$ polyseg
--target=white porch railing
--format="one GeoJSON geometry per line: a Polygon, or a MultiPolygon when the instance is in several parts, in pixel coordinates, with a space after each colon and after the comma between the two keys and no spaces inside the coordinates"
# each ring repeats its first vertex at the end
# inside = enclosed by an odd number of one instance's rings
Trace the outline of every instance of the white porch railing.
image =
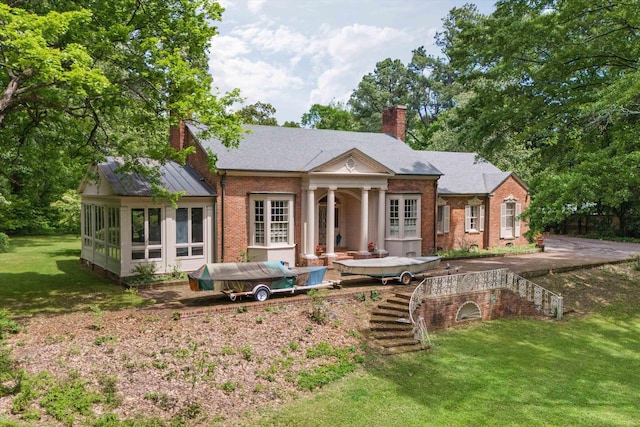
{"type": "Polygon", "coordinates": [[[546,315],[561,319],[563,311],[563,298],[556,294],[506,269],[493,270],[471,273],[440,276],[425,278],[415,289],[410,299],[409,310],[410,319],[414,327],[414,335],[418,340],[425,341],[426,327],[422,318],[414,319],[414,314],[425,298],[459,294],[468,292],[481,291],[503,288],[509,289],[528,301],[533,302],[537,311],[546,315]]]}

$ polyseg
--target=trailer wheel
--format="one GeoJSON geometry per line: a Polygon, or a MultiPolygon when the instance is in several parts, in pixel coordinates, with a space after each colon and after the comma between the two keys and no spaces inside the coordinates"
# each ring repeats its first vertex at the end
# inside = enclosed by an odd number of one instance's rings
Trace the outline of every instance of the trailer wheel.
{"type": "Polygon", "coordinates": [[[405,285],[409,285],[411,282],[413,278],[411,274],[409,272],[405,272],[400,276],[400,280],[401,284],[405,285]]]}
{"type": "Polygon", "coordinates": [[[265,286],[261,286],[254,290],[253,296],[255,301],[261,302],[265,301],[269,298],[270,294],[269,289],[265,286]]]}

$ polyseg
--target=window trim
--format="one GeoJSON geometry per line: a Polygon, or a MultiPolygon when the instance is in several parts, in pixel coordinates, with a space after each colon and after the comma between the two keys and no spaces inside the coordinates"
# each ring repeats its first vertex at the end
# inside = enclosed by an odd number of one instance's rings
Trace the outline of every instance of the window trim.
{"type": "Polygon", "coordinates": [[[386,238],[400,240],[413,240],[421,238],[422,195],[413,193],[405,194],[388,194],[386,204],[386,238]],[[406,229],[406,224],[408,219],[413,219],[413,217],[407,217],[407,202],[415,202],[415,232],[409,235],[406,229]],[[397,217],[392,216],[393,211],[397,211],[397,217]],[[392,209],[392,205],[396,205],[397,209],[392,209]],[[397,219],[397,226],[393,224],[397,219]],[[397,234],[393,231],[397,227],[397,234]]]}
{"type": "Polygon", "coordinates": [[[290,247],[294,245],[294,237],[295,199],[293,194],[289,193],[257,193],[249,195],[250,214],[250,223],[249,246],[264,248],[277,248],[290,247]],[[263,234],[263,242],[256,241],[256,202],[262,202],[262,214],[263,234]],[[277,223],[286,224],[286,242],[274,242],[272,234],[277,230],[272,230],[272,225],[277,223]],[[273,217],[274,213],[273,208],[274,202],[284,202],[282,207],[285,211],[286,221],[274,221],[273,217]]]}
{"type": "Polygon", "coordinates": [[[476,197],[472,198],[474,199],[469,200],[465,208],[465,223],[464,221],[465,229],[465,233],[476,234],[484,231],[485,213],[485,207],[482,201],[476,197]],[[472,226],[472,219],[476,218],[477,226],[475,227],[472,226]],[[473,209],[477,209],[477,213],[474,214],[473,209]]]}
{"type": "Polygon", "coordinates": [[[166,218],[165,217],[163,207],[147,206],[136,206],[130,208],[129,216],[131,221],[130,227],[131,231],[129,238],[131,246],[130,261],[134,263],[145,262],[158,262],[164,259],[166,254],[165,255],[164,241],[167,236],[163,236],[164,232],[166,218]],[[133,212],[141,210],[144,212],[144,242],[133,242],[133,212]],[[159,214],[159,223],[160,241],[156,244],[150,244],[149,240],[150,236],[150,218],[149,211],[152,210],[158,210],[159,214]],[[160,257],[150,257],[150,252],[160,251],[160,257]],[[142,253],[144,250],[144,258],[134,258],[134,253],[142,253]]]}
{"type": "Polygon", "coordinates": [[[505,199],[503,203],[501,203],[500,208],[500,239],[515,239],[520,237],[520,231],[521,225],[520,221],[521,209],[521,204],[516,201],[518,200],[511,197],[505,199]],[[514,224],[513,228],[508,228],[506,222],[507,224],[507,204],[513,204],[514,206],[513,220],[514,224]]]}
{"type": "Polygon", "coordinates": [[[178,206],[175,210],[175,250],[174,254],[175,258],[180,260],[187,259],[200,259],[205,257],[206,217],[206,206],[178,206]],[[180,209],[186,209],[187,213],[187,227],[186,232],[187,242],[178,242],[178,213],[180,209]],[[202,232],[201,241],[194,241],[193,214],[193,209],[200,209],[202,214],[201,221],[201,228],[202,232]],[[179,255],[178,250],[187,248],[187,255],[179,255]],[[200,249],[202,253],[193,255],[194,249],[200,249]]]}

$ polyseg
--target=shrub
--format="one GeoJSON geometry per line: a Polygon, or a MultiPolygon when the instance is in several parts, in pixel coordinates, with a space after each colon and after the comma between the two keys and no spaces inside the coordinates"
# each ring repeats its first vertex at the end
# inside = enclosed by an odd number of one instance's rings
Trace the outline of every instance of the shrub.
{"type": "Polygon", "coordinates": [[[1,233],[0,231],[0,253],[7,252],[9,248],[9,238],[5,233],[1,233]]]}
{"type": "Polygon", "coordinates": [[[151,282],[154,277],[156,269],[156,264],[137,264],[132,270],[136,275],[142,282],[151,282]]]}

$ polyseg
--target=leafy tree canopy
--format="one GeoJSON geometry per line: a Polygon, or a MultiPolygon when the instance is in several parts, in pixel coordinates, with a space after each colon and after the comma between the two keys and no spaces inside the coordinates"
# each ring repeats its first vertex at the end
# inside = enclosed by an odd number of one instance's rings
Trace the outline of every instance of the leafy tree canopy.
{"type": "Polygon", "coordinates": [[[207,51],[210,39],[217,33],[213,22],[220,20],[223,9],[212,0],[96,0],[89,2],[77,0],[25,0],[0,4],[0,164],[0,194],[13,203],[0,206],[0,229],[19,231],[42,228],[40,224],[32,227],[25,218],[50,216],[47,209],[64,191],[77,185],[87,164],[111,155],[122,156],[132,168],[140,166],[138,159],[144,156],[159,159],[175,158],[167,143],[169,124],[185,117],[207,124],[213,133],[230,146],[238,144],[240,129],[240,118],[227,112],[227,107],[239,99],[237,92],[217,96],[211,93],[212,79],[207,70],[207,51]]]}
{"type": "Polygon", "coordinates": [[[235,113],[242,119],[242,123],[256,125],[278,126],[277,120],[274,116],[277,110],[269,103],[256,102],[258,103],[245,106],[235,113]]]}
{"type": "Polygon", "coordinates": [[[324,106],[319,104],[312,105],[309,112],[303,114],[301,121],[302,125],[309,128],[320,129],[327,129],[353,131],[358,128],[353,116],[345,104],[337,101],[333,101],[328,105],[324,106]]]}
{"type": "Polygon", "coordinates": [[[541,227],[587,209],[593,212],[618,215],[622,233],[640,233],[640,229],[632,230],[626,224],[635,223],[640,211],[638,200],[637,163],[640,148],[636,142],[640,121],[640,10],[634,2],[614,2],[606,0],[503,0],[496,3],[496,11],[488,16],[479,15],[471,8],[453,9],[447,19],[441,43],[468,99],[456,105],[456,111],[447,116],[447,127],[487,158],[514,153],[531,159],[528,174],[537,176],[532,183],[532,203],[529,213],[534,227],[541,227]]]}

